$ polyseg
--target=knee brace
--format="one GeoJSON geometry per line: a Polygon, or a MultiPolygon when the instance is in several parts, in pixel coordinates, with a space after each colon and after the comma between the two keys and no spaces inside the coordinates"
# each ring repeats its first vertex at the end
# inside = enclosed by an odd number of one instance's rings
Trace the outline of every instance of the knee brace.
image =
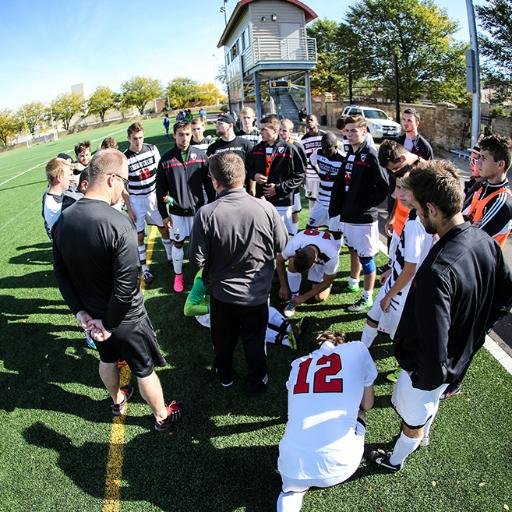
{"type": "Polygon", "coordinates": [[[376,266],[373,257],[359,257],[360,262],[361,262],[363,274],[366,275],[370,274],[376,271],[376,266]]]}

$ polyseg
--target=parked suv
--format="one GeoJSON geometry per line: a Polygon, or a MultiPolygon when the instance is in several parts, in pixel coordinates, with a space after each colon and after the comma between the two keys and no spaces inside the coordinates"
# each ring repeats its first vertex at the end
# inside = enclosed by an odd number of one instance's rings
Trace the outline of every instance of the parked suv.
{"type": "Polygon", "coordinates": [[[348,116],[359,115],[365,118],[368,129],[374,139],[395,138],[401,133],[401,126],[390,118],[384,111],[376,108],[353,105],[345,107],[342,113],[342,117],[344,118],[348,116]]]}

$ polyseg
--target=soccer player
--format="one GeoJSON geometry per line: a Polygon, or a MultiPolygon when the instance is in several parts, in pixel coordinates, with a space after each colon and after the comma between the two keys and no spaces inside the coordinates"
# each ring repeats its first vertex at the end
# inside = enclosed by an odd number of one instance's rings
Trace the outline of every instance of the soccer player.
{"type": "Polygon", "coordinates": [[[377,219],[377,206],[386,198],[388,191],[388,184],[386,172],[379,165],[376,151],[368,146],[364,140],[367,129],[366,122],[362,116],[346,117],[345,133],[350,146],[337,175],[331,196],[329,211],[330,218],[340,216],[345,237],[345,243],[349,247],[351,259],[351,269],[346,291],[359,291],[359,277],[362,269],[364,277],[364,290],[361,298],[348,307],[348,311],[357,312],[369,309],[373,304],[373,291],[376,274],[374,257],[378,250],[379,237],[377,219]]]}
{"type": "Polygon", "coordinates": [[[238,131],[237,135],[245,139],[250,141],[254,146],[261,141],[261,137],[260,132],[255,125],[255,121],[256,117],[255,111],[250,107],[244,107],[240,112],[241,130],[238,131]]]}
{"type": "Polygon", "coordinates": [[[314,228],[310,228],[296,234],[288,243],[282,253],[277,255],[276,266],[280,284],[279,297],[283,300],[291,300],[284,309],[284,316],[289,317],[294,315],[297,307],[313,297],[318,303],[324,301],[329,297],[332,284],[335,278],[338,269],[339,259],[338,255],[339,249],[338,243],[328,231],[320,231],[314,228]],[[308,273],[308,280],[312,285],[310,290],[300,295],[302,275],[307,269],[308,273]],[[288,260],[288,270],[284,265],[288,260]]]}
{"type": "Polygon", "coordinates": [[[190,144],[192,146],[202,150],[206,150],[212,141],[212,136],[204,137],[205,125],[201,118],[196,118],[191,121],[192,138],[190,144]]]}
{"type": "Polygon", "coordinates": [[[440,396],[449,384],[457,380],[467,369],[476,353],[484,343],[486,333],[500,317],[507,313],[512,305],[512,273],[505,263],[499,245],[485,233],[464,221],[461,211],[464,197],[460,179],[453,164],[447,161],[434,161],[421,168],[412,170],[404,182],[412,194],[411,201],[427,232],[432,234],[437,233],[440,239],[432,248],[415,275],[414,284],[410,289],[394,340],[394,354],[402,370],[394,387],[391,401],[402,420],[402,431],[391,452],[380,449],[370,451],[369,458],[376,464],[390,471],[397,471],[402,468],[406,459],[421,444],[428,445],[431,426],[438,409],[440,396]]]}
{"type": "Polygon", "coordinates": [[[70,179],[73,174],[72,167],[69,161],[62,158],[57,157],[50,160],[46,166],[46,174],[49,185],[47,191],[43,194],[42,201],[42,214],[45,228],[49,238],[52,238],[51,230],[61,214],[64,197],[69,188],[70,179]]]}
{"type": "Polygon", "coordinates": [[[159,349],[155,334],[144,307],[142,295],[139,288],[139,262],[137,252],[136,232],[130,220],[110,206],[118,202],[127,183],[129,175],[127,161],[120,151],[108,149],[96,153],[89,165],[90,181],[85,197],[72,207],[65,210],[54,228],[53,249],[55,275],[63,298],[83,329],[88,331],[95,342],[100,356],[99,374],[113,401],[111,408],[114,417],[126,414],[127,404],[133,393],[132,386],[120,387],[118,361],[124,359],[137,379],[140,394],[151,407],[155,418],[154,428],[158,431],[163,431],[180,418],[182,413],[181,405],[173,401],[166,406],[159,378],[154,370],[155,366],[164,366],[166,362],[159,349]]]}
{"type": "MultiPolygon", "coordinates": [[[[319,129],[319,124],[316,116],[312,114],[308,114],[305,121],[307,129],[307,132],[302,136],[301,141],[308,159],[314,151],[321,148],[321,139],[325,132],[319,129]]],[[[309,202],[309,209],[311,211],[317,198],[320,181],[320,179],[315,169],[314,169],[309,162],[306,168],[305,189],[305,195],[309,202]]]]}
{"type": "Polygon", "coordinates": [[[343,162],[343,156],[338,149],[338,141],[336,136],[331,132],[327,132],[322,136],[321,143],[321,148],[314,151],[309,160],[311,165],[316,171],[320,179],[318,194],[308,221],[307,228],[312,228],[327,227],[329,231],[338,242],[340,249],[342,242],[342,233],[343,229],[339,217],[329,218],[329,207],[332,189],[334,182],[343,162]]]}
{"type": "Polygon", "coordinates": [[[406,108],[402,115],[402,125],[404,133],[396,138],[397,142],[406,148],[406,150],[420,157],[425,160],[430,160],[434,158],[433,150],[429,142],[423,136],[419,134],[418,129],[421,118],[419,113],[413,108],[406,108]]]}
{"type": "Polygon", "coordinates": [[[78,168],[81,170],[86,167],[87,167],[92,157],[91,154],[91,145],[90,141],[84,141],[76,144],[74,149],[78,164],[78,168]]]}
{"type": "MultiPolygon", "coordinates": [[[[297,150],[304,164],[305,168],[309,162],[302,145],[293,135],[294,123],[289,119],[285,118],[280,121],[279,137],[290,144],[297,150]]],[[[292,235],[296,234],[298,230],[299,218],[299,214],[302,209],[300,194],[300,187],[295,190],[292,211],[292,235]]]]}
{"type": "Polygon", "coordinates": [[[255,196],[259,198],[263,197],[275,206],[289,234],[293,233],[292,213],[293,205],[293,195],[303,181],[304,175],[304,163],[296,149],[291,144],[279,139],[279,131],[280,123],[277,115],[270,115],[263,118],[260,123],[262,141],[251,150],[246,159],[247,178],[256,182],[255,196]]]}
{"type": "Polygon", "coordinates": [[[468,208],[463,212],[464,216],[474,224],[485,231],[503,247],[510,233],[512,225],[512,195],[507,176],[507,172],[511,165],[512,159],[512,139],[496,135],[492,135],[480,139],[480,154],[477,163],[482,184],[473,194],[468,208]]]}
{"type": "MultiPolygon", "coordinates": [[[[277,309],[269,304],[269,317],[265,337],[265,342],[297,349],[297,338],[302,332],[302,323],[293,323],[285,318],[277,309]]],[[[184,307],[184,315],[188,317],[195,316],[196,320],[204,327],[211,328],[209,310],[210,312],[209,297],[206,292],[206,288],[202,276],[202,268],[197,273],[195,277],[193,286],[186,300],[184,307]]]]}
{"type": "Polygon", "coordinates": [[[151,144],[144,143],[144,130],[142,124],[137,122],[130,125],[127,130],[129,147],[124,153],[128,160],[129,174],[128,192],[130,197],[123,196],[130,213],[136,225],[138,236],[138,250],[144,283],[148,285],[153,282],[154,277],[146,262],[146,247],[144,243],[146,225],[156,225],[159,230],[168,261],[172,261],[172,246],[168,230],[163,224],[162,218],[158,210],[156,192],[156,173],[158,164],[160,160],[160,154],[157,147],[151,144]]]}
{"type": "Polygon", "coordinates": [[[339,484],[348,479],[358,468],[363,455],[365,431],[365,413],[373,406],[374,398],[373,383],[377,376],[376,367],[366,347],[359,341],[345,343],[344,334],[326,331],[317,338],[319,348],[311,353],[292,362],[290,374],[286,385],[288,392],[288,419],[284,435],[279,445],[278,469],[282,479],[282,490],[277,501],[277,512],[293,512],[301,510],[304,495],[310,487],[324,488],[339,484]]]}
{"type": "Polygon", "coordinates": [[[214,200],[214,194],[208,174],[208,166],[206,154],[203,150],[190,146],[192,134],[191,129],[191,124],[185,121],[180,121],[174,124],[173,129],[176,145],[162,157],[158,166],[156,181],[156,190],[158,210],[163,219],[164,226],[168,229],[172,243],[172,263],[175,274],[173,288],[175,292],[180,293],[184,290],[184,282],[182,270],[184,253],[183,246],[185,241],[190,235],[195,213],[205,202],[205,197],[210,200],[214,200]],[[165,199],[168,195],[172,198],[172,202],[169,206],[168,212],[165,199]]]}
{"type": "MultiPolygon", "coordinates": [[[[363,330],[361,340],[367,348],[371,346],[378,332],[386,333],[393,340],[414,275],[432,247],[435,240],[432,234],[428,233],[413,209],[403,228],[398,242],[395,246],[395,250],[391,255],[391,269],[382,276],[383,285],[380,290],[372,307],[367,315],[367,322],[363,330]]],[[[408,209],[412,208],[410,193],[404,181],[412,168],[407,166],[395,173],[397,198],[408,209]]]]}
{"type": "MultiPolygon", "coordinates": [[[[388,246],[389,262],[395,251],[398,243],[404,226],[410,212],[410,208],[405,206],[396,195],[396,188],[395,173],[404,168],[412,166],[418,166],[426,162],[422,158],[408,151],[400,144],[392,140],[386,140],[381,143],[378,152],[378,159],[381,166],[388,171],[388,175],[390,186],[390,190],[388,206],[392,204],[392,208],[388,212],[388,219],[385,225],[385,231],[389,241],[388,246]]],[[[390,262],[382,266],[377,268],[377,273],[382,274],[390,269],[390,262]]]]}

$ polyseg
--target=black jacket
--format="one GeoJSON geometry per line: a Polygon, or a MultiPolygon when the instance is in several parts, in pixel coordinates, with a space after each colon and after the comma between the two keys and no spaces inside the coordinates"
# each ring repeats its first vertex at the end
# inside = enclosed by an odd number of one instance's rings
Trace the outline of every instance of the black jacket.
{"type": "MultiPolygon", "coordinates": [[[[305,172],[304,163],[298,151],[290,144],[282,140],[278,140],[273,147],[271,159],[270,171],[268,175],[268,183],[275,183],[276,195],[268,200],[275,206],[289,206],[293,205],[293,193],[301,184],[304,178],[305,172]]],[[[247,156],[246,163],[247,177],[253,180],[257,173],[266,175],[266,158],[267,160],[266,148],[269,147],[266,143],[262,141],[255,146],[247,156]]],[[[263,197],[263,187],[260,185],[256,185],[256,197],[263,197]]]]}
{"type": "MultiPolygon", "coordinates": [[[[419,156],[425,160],[430,160],[434,158],[433,150],[430,144],[422,135],[418,134],[413,141],[413,147],[411,152],[419,156]]],[[[396,138],[398,144],[404,145],[406,134],[404,133],[396,138]]]]}
{"type": "Polygon", "coordinates": [[[418,270],[411,286],[394,340],[394,351],[401,368],[412,373],[411,377],[414,388],[432,391],[444,383],[454,383],[465,371],[475,353],[483,345],[486,333],[499,318],[507,313],[512,305],[512,272],[504,261],[501,249],[486,233],[466,222],[453,228],[435,244],[418,270]]]}
{"type": "Polygon", "coordinates": [[[340,215],[342,222],[358,224],[368,224],[377,220],[377,206],[386,198],[389,189],[387,173],[383,170],[379,164],[376,151],[364,142],[355,153],[350,145],[349,150],[336,177],[331,195],[329,214],[330,218],[340,215]]]}
{"type": "Polygon", "coordinates": [[[215,195],[211,181],[208,175],[208,162],[205,151],[192,146],[188,149],[185,163],[182,159],[181,150],[176,146],[164,154],[158,165],[156,183],[157,205],[162,218],[168,217],[170,213],[179,216],[193,216],[202,205],[213,200],[215,195]],[[167,194],[171,196],[173,203],[169,205],[169,214],[167,210],[167,206],[164,199],[167,194]],[[205,193],[208,200],[205,202],[205,193]]]}

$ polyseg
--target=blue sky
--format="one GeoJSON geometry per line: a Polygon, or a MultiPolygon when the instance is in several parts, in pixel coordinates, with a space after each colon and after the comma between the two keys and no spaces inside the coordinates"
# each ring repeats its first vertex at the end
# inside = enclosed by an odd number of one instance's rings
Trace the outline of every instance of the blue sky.
{"type": "MultiPolygon", "coordinates": [[[[130,0],[2,0],[0,8],[0,30],[3,46],[2,65],[0,69],[0,108],[16,108],[30,101],[49,102],[61,93],[69,92],[72,84],[84,82],[86,94],[90,94],[98,85],[106,85],[118,91],[122,82],[139,73],[158,79],[165,85],[176,76],[185,76],[200,82],[212,82],[223,60],[222,50],[215,48],[224,27],[224,18],[219,10],[223,0],[153,0],[145,2],[130,0]]],[[[322,18],[342,21],[347,9],[356,0],[302,0],[322,18]]],[[[436,4],[446,9],[450,17],[458,21],[460,26],[458,38],[469,41],[465,0],[435,0],[436,4]]],[[[229,0],[227,4],[228,16],[233,11],[237,0],[229,0]]]]}

